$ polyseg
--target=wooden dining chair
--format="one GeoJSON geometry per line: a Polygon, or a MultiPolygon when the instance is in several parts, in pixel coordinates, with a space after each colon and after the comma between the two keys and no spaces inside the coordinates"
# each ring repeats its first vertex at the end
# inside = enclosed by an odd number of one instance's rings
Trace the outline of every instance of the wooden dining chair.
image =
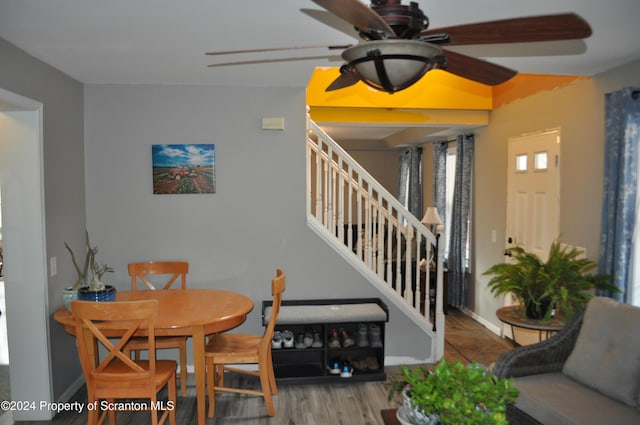
{"type": "Polygon", "coordinates": [[[263,335],[254,335],[227,333],[216,334],[211,337],[206,345],[205,352],[207,367],[207,380],[209,403],[209,417],[213,417],[215,412],[215,391],[240,393],[263,396],[269,416],[274,416],[275,412],[272,397],[277,391],[271,354],[271,343],[285,287],[286,275],[283,270],[278,269],[275,277],[272,281],[272,291],[273,301],[271,313],[267,326],[263,335]],[[261,384],[261,391],[249,389],[230,387],[226,387],[224,383],[224,371],[258,376],[261,384]],[[237,364],[257,364],[259,370],[255,371],[227,366],[237,364]]]}
{"type": "MultiPolygon", "coordinates": [[[[184,261],[154,261],[150,262],[145,262],[129,263],[128,270],[132,283],[132,292],[138,291],[138,283],[141,283],[144,290],[170,289],[173,284],[179,281],[182,289],[186,289],[186,276],[189,270],[189,263],[184,261]]],[[[183,336],[164,336],[156,338],[156,349],[179,349],[180,383],[181,396],[186,398],[187,364],[186,356],[187,337],[183,336]]],[[[140,351],[148,350],[146,338],[133,338],[125,348],[125,352],[129,354],[133,352],[136,360],[140,359],[139,355],[140,351]]]]}
{"type": "Polygon", "coordinates": [[[158,311],[158,300],[144,300],[140,301],[108,302],[72,301],[70,307],[75,321],[77,346],[81,365],[86,383],[88,404],[94,404],[97,408],[88,410],[88,425],[102,424],[108,415],[110,425],[116,424],[116,409],[120,403],[115,400],[149,399],[148,405],[142,402],[137,406],[145,407],[150,411],[153,425],[164,425],[168,417],[170,425],[176,425],[175,405],[176,401],[176,362],[172,360],[156,360],[155,351],[154,324],[158,311]],[[146,331],[149,350],[149,360],[133,361],[122,349],[138,330],[146,331]],[[169,400],[158,401],[158,395],[166,386],[169,400]],[[103,403],[109,403],[107,408],[103,410],[103,403]],[[100,351],[106,352],[100,359],[100,351]],[[158,419],[158,411],[163,412],[158,419]]]}

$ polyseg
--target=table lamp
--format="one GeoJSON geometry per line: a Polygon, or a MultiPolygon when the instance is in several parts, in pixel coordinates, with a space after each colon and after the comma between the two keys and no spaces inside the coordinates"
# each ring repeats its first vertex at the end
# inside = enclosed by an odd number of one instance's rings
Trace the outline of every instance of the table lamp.
{"type": "Polygon", "coordinates": [[[436,207],[428,207],[421,221],[426,226],[428,227],[433,234],[437,234],[439,226],[443,224],[436,207]]]}

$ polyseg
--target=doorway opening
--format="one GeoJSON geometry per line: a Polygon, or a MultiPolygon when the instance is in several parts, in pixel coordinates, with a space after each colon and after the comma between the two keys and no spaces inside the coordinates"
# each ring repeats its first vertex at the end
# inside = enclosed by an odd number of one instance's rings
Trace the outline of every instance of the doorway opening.
{"type": "MultiPolygon", "coordinates": [[[[11,400],[34,400],[52,402],[52,391],[49,346],[49,323],[45,235],[42,153],[42,104],[19,95],[0,89],[0,191],[2,195],[2,231],[5,308],[1,315],[6,318],[7,328],[8,356],[11,360],[9,371],[11,400]]],[[[22,421],[51,419],[52,413],[48,411],[8,412],[1,416],[3,424],[6,420],[22,421]]]]}

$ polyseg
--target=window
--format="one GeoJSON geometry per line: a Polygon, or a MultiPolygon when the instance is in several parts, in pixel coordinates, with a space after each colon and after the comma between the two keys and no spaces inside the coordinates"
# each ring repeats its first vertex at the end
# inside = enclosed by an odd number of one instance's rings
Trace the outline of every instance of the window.
{"type": "Polygon", "coordinates": [[[451,228],[450,222],[451,222],[453,202],[453,196],[455,184],[456,153],[456,143],[450,143],[447,148],[446,163],[446,178],[445,201],[445,215],[447,223],[445,225],[445,232],[444,239],[440,243],[445,243],[444,254],[444,260],[447,261],[449,252],[449,244],[451,228]]]}
{"type": "Polygon", "coordinates": [[[516,155],[516,172],[526,172],[528,169],[528,155],[526,154],[518,154],[520,155],[516,155]]]}
{"type": "Polygon", "coordinates": [[[544,171],[548,169],[548,154],[545,150],[544,152],[536,152],[534,155],[534,170],[537,171],[544,171]]]}

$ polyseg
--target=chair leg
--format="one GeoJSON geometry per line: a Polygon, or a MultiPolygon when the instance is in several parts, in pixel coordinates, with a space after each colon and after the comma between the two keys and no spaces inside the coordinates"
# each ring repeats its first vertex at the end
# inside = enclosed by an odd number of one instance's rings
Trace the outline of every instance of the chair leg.
{"type": "Polygon", "coordinates": [[[275,379],[275,373],[274,373],[272,357],[271,352],[268,353],[268,358],[267,363],[269,375],[269,380],[271,392],[274,395],[278,394],[278,391],[275,379]]]}
{"type": "MultiPolygon", "coordinates": [[[[109,419],[109,424],[112,425],[116,425],[116,412],[114,409],[110,409],[107,413],[107,415],[109,419]]],[[[115,402],[115,399],[110,399],[107,401],[111,404],[115,402]]]]}
{"type": "Polygon", "coordinates": [[[272,417],[275,416],[275,409],[273,403],[272,395],[271,390],[270,374],[267,365],[259,365],[259,377],[262,389],[264,399],[268,415],[272,417]]]}
{"type": "Polygon", "coordinates": [[[88,419],[87,421],[88,425],[96,425],[98,422],[98,417],[99,411],[95,409],[91,409],[93,410],[88,410],[88,419]]]}
{"type": "MultiPolygon", "coordinates": [[[[170,379],[168,383],[168,399],[173,401],[175,402],[177,397],[176,396],[176,389],[175,376],[174,379],[170,379]]],[[[170,409],[169,414],[169,421],[170,425],[176,425],[176,407],[175,405],[170,409]]]]}
{"type": "Polygon", "coordinates": [[[186,384],[187,378],[187,369],[186,348],[186,344],[184,341],[179,348],[180,364],[180,378],[181,396],[186,398],[187,394],[186,384]]]}
{"type": "Polygon", "coordinates": [[[216,381],[215,377],[216,371],[214,367],[213,358],[207,357],[206,373],[207,379],[207,386],[209,402],[208,417],[211,418],[214,416],[215,406],[215,389],[216,381]]]}
{"type": "Polygon", "coordinates": [[[224,381],[225,364],[216,364],[215,367],[216,375],[215,373],[216,382],[216,386],[223,387],[225,386],[224,381]]]}
{"type": "Polygon", "coordinates": [[[158,425],[158,410],[153,406],[156,406],[157,398],[157,396],[153,398],[151,398],[151,402],[152,406],[150,410],[151,418],[152,425],[158,425]]]}

